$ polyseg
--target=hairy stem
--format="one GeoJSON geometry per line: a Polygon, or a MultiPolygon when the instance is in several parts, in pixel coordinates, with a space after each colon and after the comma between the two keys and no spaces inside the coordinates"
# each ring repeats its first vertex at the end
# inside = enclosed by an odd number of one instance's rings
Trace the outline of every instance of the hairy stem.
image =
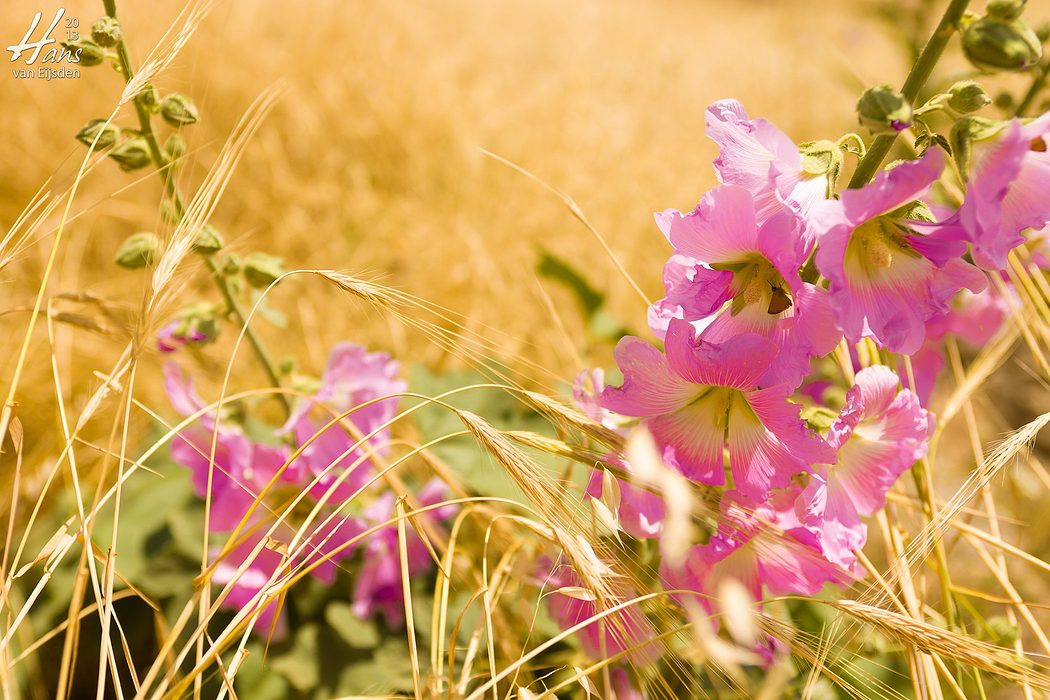
{"type": "MultiPolygon", "coordinates": [[[[163,153],[152,126],[152,116],[148,108],[136,97],[133,102],[139,123],[139,129],[146,143],[158,173],[164,184],[165,192],[172,202],[177,216],[181,218],[184,211],[184,201],[175,180],[172,164],[163,153]]],[[[254,352],[273,386],[279,387],[281,383],[278,372],[264,345],[252,328],[248,325],[246,315],[214,260],[208,254],[203,256],[211,277],[219,289],[228,308],[239,321],[254,352]]],[[[122,32],[115,48],[125,82],[130,82],[134,74],[124,36],[122,32]]],[[[103,0],[106,14],[113,19],[117,18],[115,0],[103,0]]],[[[277,393],[278,397],[284,407],[286,414],[290,414],[291,407],[288,398],[282,393],[277,393]]]]}
{"type": "MultiPolygon", "coordinates": [[[[918,97],[920,91],[930,77],[933,69],[943,52],[970,0],[952,0],[932,35],[920,54],[904,83],[901,92],[909,102],[914,102],[918,97]]],[[[848,184],[848,188],[858,188],[869,182],[884,160],[896,139],[896,134],[877,136],[865,155],[858,164],[848,184]]]]}

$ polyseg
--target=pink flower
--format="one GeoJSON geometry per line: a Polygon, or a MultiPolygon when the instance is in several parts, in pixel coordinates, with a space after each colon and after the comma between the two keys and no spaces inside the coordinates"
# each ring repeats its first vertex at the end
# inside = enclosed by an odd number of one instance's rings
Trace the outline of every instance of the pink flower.
{"type": "Polygon", "coordinates": [[[741,187],[725,185],[709,191],[691,214],[665,213],[664,224],[677,254],[666,264],[664,276],[667,295],[650,309],[650,319],[654,332],[661,337],[670,318],[685,318],[701,330],[701,339],[718,343],[744,333],[754,333],[774,341],[781,355],[758,381],[761,386],[784,384],[798,387],[808,370],[811,356],[822,356],[833,350],[841,337],[824,290],[801,280],[798,272],[809,252],[799,233],[799,218],[782,205],[773,206],[760,225],[751,193],[741,187]]]}
{"type": "Polygon", "coordinates": [[[813,225],[818,234],[817,266],[830,283],[831,302],[846,337],[853,342],[868,336],[895,353],[912,354],[923,344],[926,320],[948,311],[951,297],[963,287],[979,292],[987,282],[980,271],[958,258],[964,251],[961,243],[936,235],[920,235],[915,229],[930,226],[924,222],[907,220],[901,209],[926,193],[943,168],[943,155],[934,148],[921,158],[880,173],[868,186],[843,192],[840,200],[820,203],[813,212],[813,225]]]}
{"type": "Polygon", "coordinates": [[[1024,242],[1023,232],[1029,228],[1041,228],[1050,222],[1050,200],[1045,196],[1050,184],[1050,155],[1047,138],[1050,133],[1050,112],[1027,124],[1014,119],[993,142],[985,145],[975,144],[973,165],[964,200],[957,214],[944,223],[949,237],[969,242],[972,246],[974,261],[985,269],[1000,270],[1005,268],[1007,255],[1012,249],[1024,242]]]}
{"type": "Polygon", "coordinates": [[[813,520],[813,513],[800,513],[799,487],[793,486],[788,489],[777,491],[768,499],[756,504],[736,490],[723,493],[721,504],[721,518],[718,529],[707,544],[693,546],[681,571],[665,567],[662,573],[667,588],[693,591],[702,594],[700,602],[713,612],[720,587],[725,579],[735,579],[747,589],[755,601],[763,601],[766,589],[774,596],[792,594],[814,595],[827,583],[847,585],[853,576],[823,557],[819,542],[807,525],[813,520]]]}
{"type": "Polygon", "coordinates": [[[708,136],[719,145],[720,153],[714,164],[721,183],[741,186],[755,198],[759,221],[763,221],[773,215],[781,203],[785,203],[798,212],[805,213],[815,202],[825,199],[828,188],[828,181],[825,175],[813,176],[803,172],[802,155],[793,141],[775,126],[763,119],[750,119],[741,103],[727,98],[714,103],[706,111],[705,120],[708,136]]]}
{"type": "MultiPolygon", "coordinates": [[[[393,523],[368,536],[363,546],[362,565],[357,575],[352,608],[355,614],[362,619],[370,617],[378,610],[382,613],[389,627],[400,625],[404,619],[404,602],[397,523],[393,523]]],[[[432,562],[431,555],[411,524],[406,522],[408,572],[412,577],[428,571],[432,562]]],[[[365,509],[364,518],[370,527],[383,523],[396,517],[394,493],[386,492],[365,509]]],[[[417,497],[419,507],[435,505],[446,498],[447,488],[439,480],[432,480],[422,488],[417,497]]],[[[435,524],[452,516],[455,511],[455,506],[443,506],[419,515],[419,519],[435,524]]]]}
{"type": "Polygon", "coordinates": [[[187,328],[185,321],[177,320],[164,325],[156,334],[157,346],[160,351],[166,353],[175,352],[180,346],[192,344],[200,344],[208,342],[211,338],[199,328],[187,328]]]}
{"type": "Polygon", "coordinates": [[[853,567],[857,561],[853,551],[864,547],[867,531],[859,516],[872,516],[885,506],[886,494],[901,475],[926,454],[928,439],[934,428],[933,417],[921,407],[918,397],[910,389],[898,390],[898,376],[886,366],[871,366],[856,374],[856,383],[847,394],[846,403],[839,418],[830,429],[828,441],[838,452],[837,461],[811,482],[804,497],[810,509],[821,514],[821,523],[817,529],[824,554],[831,561],[845,568],[853,567]]]}
{"type": "MultiPolygon", "coordinates": [[[[626,652],[626,658],[634,665],[640,667],[655,661],[661,654],[660,644],[652,640],[656,635],[655,629],[638,605],[630,605],[616,612],[595,620],[576,633],[585,654],[592,659],[605,659],[626,652]]],[[[563,564],[554,568],[547,578],[547,584],[555,588],[545,596],[550,616],[565,630],[600,615],[602,610],[625,602],[635,596],[634,591],[624,583],[615,589],[616,599],[605,601],[605,608],[600,608],[597,600],[585,598],[582,580],[570,566],[563,564]]]]}
{"type": "Polygon", "coordinates": [[[753,334],[739,335],[719,344],[697,340],[689,323],[675,319],[670,322],[666,338],[666,355],[637,337],[622,338],[616,349],[616,360],[624,376],[623,386],[605,388],[601,405],[622,415],[641,417],[662,450],[665,461],[691,480],[717,485],[725,483],[723,451],[728,444],[730,464],[736,488],[756,499],[765,498],[771,488],[786,485],[794,473],[808,470],[811,464],[831,462],[834,453],[822,439],[807,429],[799,417],[800,407],[787,401],[790,389],[782,385],[758,390],[758,384],[778,355],[778,347],[771,341],[753,334]]]}
{"type": "Polygon", "coordinates": [[[357,406],[379,399],[350,413],[345,419],[366,436],[397,415],[399,400],[396,394],[406,391],[407,384],[396,377],[400,365],[383,352],[368,353],[362,346],[344,342],[332,349],[322,378],[321,387],[312,398],[300,402],[280,432],[292,432],[298,444],[305,445],[300,458],[305,468],[314,476],[324,475],[314,488],[315,495],[321,496],[340,475],[341,471],[353,468],[353,473],[340,484],[333,496],[336,501],[347,499],[370,479],[371,460],[365,457],[372,450],[381,455],[385,453],[390,434],[387,428],[378,431],[367,443],[351,450],[357,439],[339,424],[323,428],[337,416],[357,406]]]}
{"type": "MultiPolygon", "coordinates": [[[[213,530],[229,531],[236,527],[267,484],[286,462],[290,452],[287,447],[261,444],[249,439],[239,427],[228,422],[220,422],[216,435],[216,418],[212,411],[201,415],[200,424],[181,431],[173,440],[171,450],[173,459],[191,470],[191,480],[197,494],[202,498],[206,497],[213,435],[216,443],[214,466],[211,470],[212,490],[210,525],[213,530]]],[[[195,390],[191,378],[184,375],[177,364],[170,362],[164,366],[165,388],[174,407],[181,415],[189,417],[206,406],[195,390]]],[[[286,469],[278,480],[284,483],[297,483],[294,470],[286,469]]]]}

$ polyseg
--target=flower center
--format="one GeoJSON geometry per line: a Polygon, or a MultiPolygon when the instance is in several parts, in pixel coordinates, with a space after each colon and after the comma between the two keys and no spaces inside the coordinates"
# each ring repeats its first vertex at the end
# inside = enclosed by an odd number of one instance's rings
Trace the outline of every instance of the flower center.
{"type": "Polygon", "coordinates": [[[763,256],[755,254],[735,262],[712,265],[714,269],[731,270],[734,274],[731,286],[733,293],[731,312],[734,316],[751,305],[758,305],[770,315],[778,315],[792,307],[793,301],[784,279],[774,266],[763,256]]]}
{"type": "Polygon", "coordinates": [[[868,273],[878,273],[886,270],[893,265],[895,256],[902,255],[917,256],[907,239],[907,231],[897,221],[885,216],[880,216],[863,223],[854,230],[847,245],[846,256],[847,260],[858,265],[868,273]]]}

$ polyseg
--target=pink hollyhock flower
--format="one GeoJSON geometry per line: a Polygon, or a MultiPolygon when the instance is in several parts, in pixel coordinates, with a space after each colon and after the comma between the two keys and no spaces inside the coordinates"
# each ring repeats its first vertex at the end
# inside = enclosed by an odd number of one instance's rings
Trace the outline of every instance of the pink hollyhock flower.
{"type": "Polygon", "coordinates": [[[693,546],[681,570],[664,567],[662,573],[666,588],[692,591],[701,594],[700,602],[712,613],[716,610],[714,602],[725,579],[734,579],[745,587],[755,601],[763,601],[765,589],[775,596],[790,594],[815,595],[827,582],[846,586],[852,579],[851,574],[826,559],[822,552],[820,543],[810,528],[816,515],[802,508],[799,486],[774,492],[768,499],[756,504],[738,491],[729,491],[723,494],[721,502],[721,519],[717,531],[706,544],[693,546]]]}
{"type": "Polygon", "coordinates": [[[759,380],[759,385],[787,384],[798,387],[808,370],[810,358],[830,353],[841,338],[824,289],[801,280],[798,271],[809,253],[798,231],[799,218],[781,205],[760,225],[751,193],[740,187],[723,185],[708,192],[694,211],[686,215],[668,212],[662,222],[676,251],[664,270],[666,297],[655,304],[649,315],[655,333],[661,337],[670,318],[682,318],[695,324],[705,341],[722,342],[738,334],[755,333],[773,341],[779,349],[779,358],[759,380]]]}
{"type": "Polygon", "coordinates": [[[1045,196],[1050,183],[1050,155],[1047,138],[1050,133],[1050,112],[1027,124],[1015,119],[989,144],[975,144],[972,169],[963,203],[955,216],[944,222],[948,236],[971,243],[975,262],[986,269],[999,270],[1006,268],[1008,252],[1025,241],[1022,233],[1029,228],[1041,228],[1050,222],[1050,200],[1045,196]]]}
{"type": "MultiPolygon", "coordinates": [[[[173,440],[171,450],[173,459],[191,470],[191,480],[195,491],[201,499],[206,498],[212,441],[215,435],[216,446],[212,474],[212,496],[210,525],[213,530],[231,530],[237,526],[268,482],[278,473],[289,457],[289,448],[257,443],[248,438],[240,428],[221,421],[216,434],[216,419],[213,411],[201,414],[200,425],[181,431],[173,440]]],[[[175,409],[183,416],[191,416],[202,410],[205,404],[196,392],[191,378],[185,376],[177,364],[170,362],[164,366],[165,389],[175,409]]],[[[278,479],[283,483],[298,483],[296,472],[287,468],[278,479]]]]}
{"type": "MultiPolygon", "coordinates": [[[[355,614],[362,619],[370,617],[378,610],[382,613],[389,627],[400,625],[404,619],[404,602],[397,523],[393,523],[368,536],[364,542],[361,568],[357,575],[352,608],[355,614]]],[[[429,552],[411,524],[406,523],[408,573],[413,577],[429,570],[432,560],[429,552]]],[[[396,517],[394,493],[386,492],[365,509],[364,518],[370,528],[396,517]]],[[[447,490],[444,484],[437,480],[432,480],[422,488],[417,498],[417,504],[421,507],[435,505],[446,498],[447,490]]],[[[419,515],[419,520],[426,520],[434,524],[447,519],[455,513],[455,506],[443,506],[419,515]]]]}
{"type": "Polygon", "coordinates": [[[370,401],[377,400],[350,413],[345,418],[364,435],[370,434],[396,415],[399,403],[398,395],[406,390],[407,384],[397,377],[399,364],[388,355],[380,352],[368,353],[361,345],[343,343],[334,347],[330,354],[322,379],[320,388],[314,396],[299,403],[280,432],[292,432],[298,444],[306,446],[299,457],[306,469],[315,477],[324,474],[314,488],[315,495],[321,496],[339,476],[342,470],[353,468],[352,474],[342,482],[333,495],[335,501],[347,499],[370,479],[371,461],[366,457],[372,449],[379,455],[385,454],[390,432],[385,427],[358,448],[351,449],[358,440],[338,423],[325,428],[336,416],[370,401]]]}
{"type": "Polygon", "coordinates": [[[910,389],[898,390],[898,376],[886,366],[872,366],[857,372],[856,383],[847,394],[846,403],[839,418],[830,428],[828,441],[838,452],[837,461],[812,480],[803,496],[809,508],[822,514],[818,530],[822,551],[829,560],[845,568],[852,568],[856,563],[855,550],[862,548],[868,531],[860,516],[872,516],[885,506],[886,494],[901,475],[926,454],[929,439],[934,427],[933,417],[921,407],[918,397],[910,389]]]}
{"type": "MultiPolygon", "coordinates": [[[[576,633],[585,654],[592,659],[605,659],[626,652],[626,658],[634,665],[640,667],[653,662],[661,655],[661,648],[658,642],[652,641],[656,634],[655,628],[637,605],[630,605],[617,612],[603,617],[584,627],[576,633]]],[[[582,580],[570,566],[563,564],[554,568],[546,579],[547,585],[555,588],[545,596],[549,615],[565,630],[593,618],[601,613],[598,601],[585,598],[582,580]],[[561,589],[573,589],[571,593],[561,589]]],[[[636,594],[627,585],[621,584],[616,591],[616,599],[606,601],[606,609],[631,599],[636,594]]]]}
{"type": "Polygon", "coordinates": [[[186,328],[185,322],[176,320],[169,323],[162,327],[156,334],[157,346],[160,351],[166,353],[174,352],[183,345],[204,343],[210,340],[209,336],[198,328],[186,328]]]}
{"type": "Polygon", "coordinates": [[[948,311],[951,298],[963,287],[979,292],[987,283],[981,272],[958,257],[964,252],[963,244],[936,234],[922,235],[915,231],[930,224],[906,219],[905,206],[923,196],[942,171],[944,160],[939,150],[931,149],[921,158],[880,173],[866,187],[843,191],[840,200],[821,202],[813,211],[813,225],[818,235],[817,266],[830,283],[831,302],[846,337],[853,342],[868,336],[895,353],[910,354],[918,350],[924,340],[926,320],[948,311]]]}
{"type": "Polygon", "coordinates": [[[705,120],[708,137],[718,144],[720,153],[714,163],[717,175],[722,183],[744,187],[755,198],[759,221],[763,221],[774,214],[780,203],[786,203],[796,211],[804,213],[816,202],[825,199],[828,189],[827,175],[814,176],[804,172],[802,155],[793,141],[775,126],[763,119],[750,119],[741,103],[727,98],[714,103],[706,111],[705,120]]]}
{"type": "MultiPolygon", "coordinates": [[[[221,586],[232,585],[221,607],[237,610],[250,606],[258,606],[262,601],[257,596],[284,575],[292,572],[300,567],[315,565],[310,574],[326,585],[334,583],[338,560],[348,557],[355,549],[350,547],[339,550],[340,546],[361,534],[366,528],[359,520],[337,518],[315,528],[309,538],[301,542],[296,555],[290,558],[280,550],[295,536],[291,526],[283,525],[238,575],[238,571],[251,556],[253,551],[265,534],[265,528],[258,528],[219,561],[212,576],[212,583],[221,586]]],[[[285,637],[288,627],[283,615],[279,615],[277,600],[265,606],[257,621],[253,631],[262,635],[273,633],[274,638],[279,639],[285,637]]],[[[218,555],[218,550],[213,550],[213,556],[218,555]]]]}
{"type": "Polygon", "coordinates": [[[602,406],[623,415],[642,418],[662,451],[664,460],[692,480],[719,486],[725,482],[723,452],[727,445],[735,487],[757,500],[765,498],[771,488],[786,485],[794,473],[808,470],[811,464],[833,461],[833,451],[821,438],[807,429],[799,417],[800,407],[786,400],[791,389],[783,385],[758,390],[758,384],[779,354],[774,342],[753,334],[739,335],[719,344],[697,340],[689,323],[675,319],[670,322],[665,343],[666,355],[637,337],[622,338],[614,353],[625,380],[621,387],[607,387],[602,396],[602,406]]]}

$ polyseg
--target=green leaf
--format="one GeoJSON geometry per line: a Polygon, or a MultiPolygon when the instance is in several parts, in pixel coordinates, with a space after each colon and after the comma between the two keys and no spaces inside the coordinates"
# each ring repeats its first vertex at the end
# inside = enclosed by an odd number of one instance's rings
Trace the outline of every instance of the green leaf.
{"type": "Polygon", "coordinates": [[[604,295],[593,288],[582,275],[573,268],[571,264],[557,257],[548,251],[540,248],[540,260],[536,268],[538,273],[543,276],[556,281],[564,285],[573,292],[586,317],[590,317],[603,306],[605,299],[604,295]]]}
{"type": "Polygon", "coordinates": [[[373,621],[362,620],[353,613],[351,605],[342,601],[332,601],[325,607],[325,620],[338,635],[344,641],[351,647],[357,649],[372,649],[378,645],[380,638],[373,621]]]}

